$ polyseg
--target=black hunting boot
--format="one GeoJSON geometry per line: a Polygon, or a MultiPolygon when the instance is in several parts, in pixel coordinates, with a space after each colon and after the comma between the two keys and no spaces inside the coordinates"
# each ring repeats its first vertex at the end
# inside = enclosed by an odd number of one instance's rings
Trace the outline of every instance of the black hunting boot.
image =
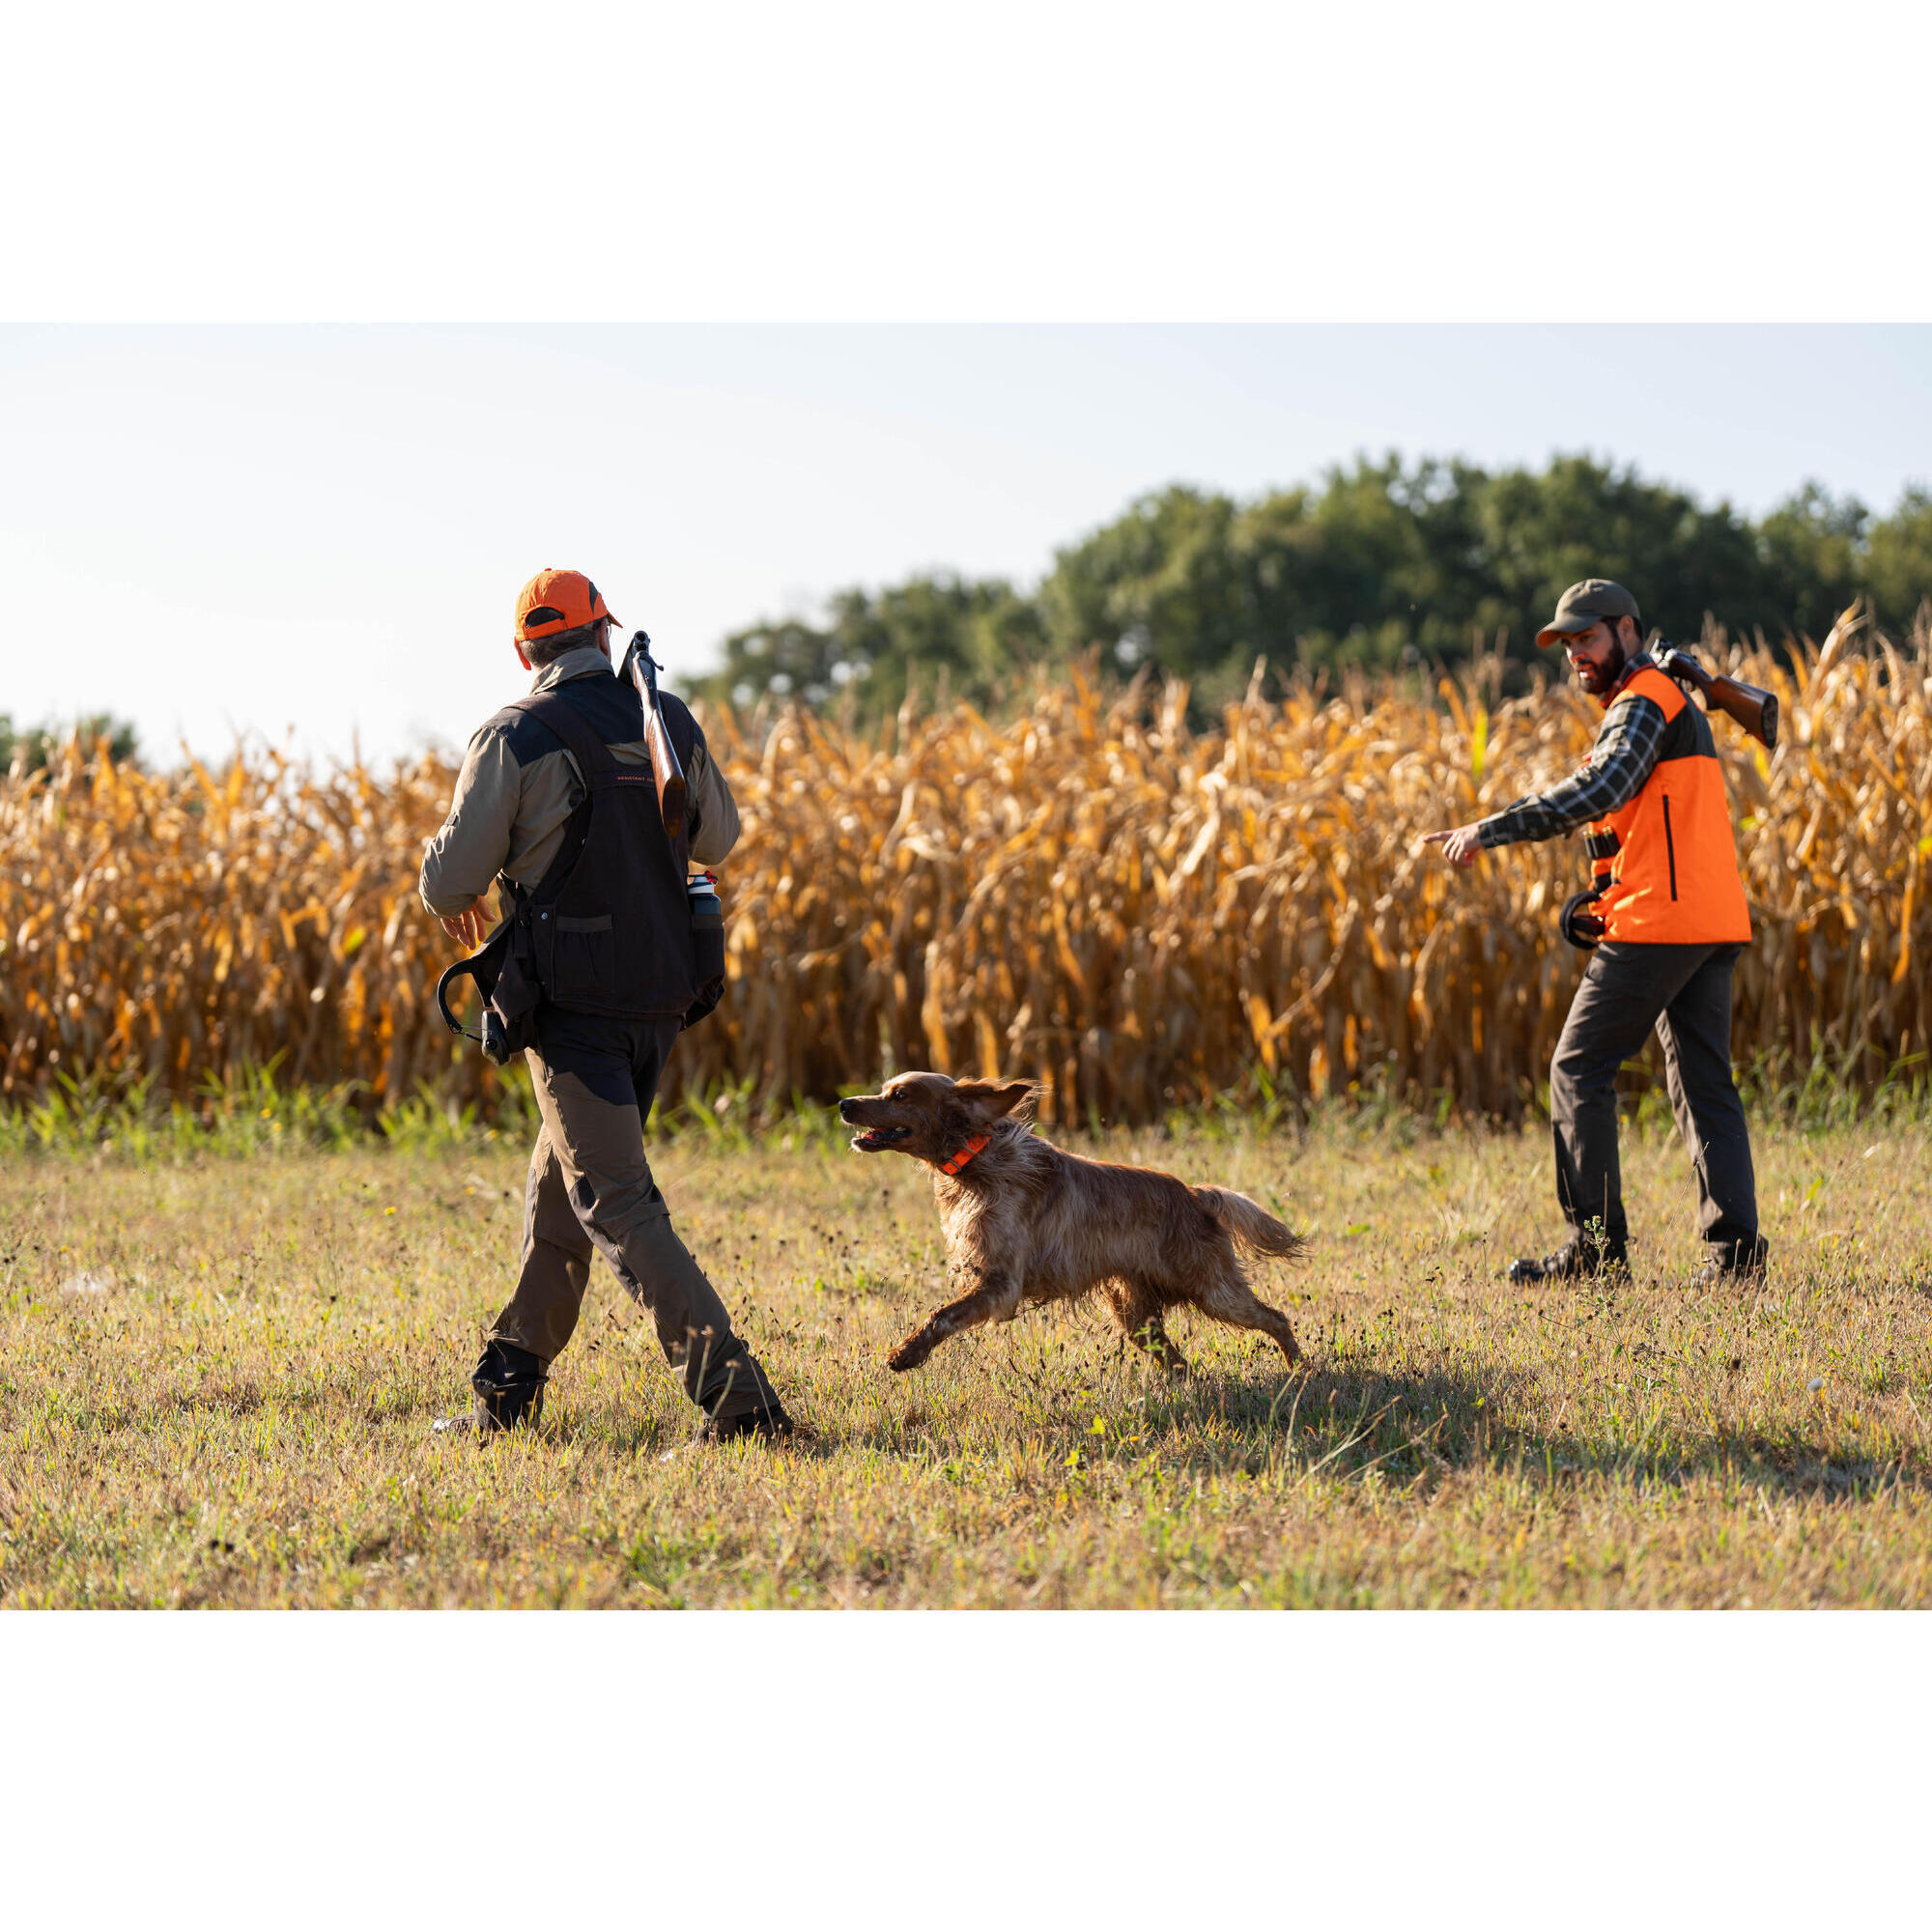
{"type": "Polygon", "coordinates": [[[1508,1270],[1508,1280],[1519,1285],[1590,1278],[1614,1271],[1628,1275],[1627,1248],[1625,1242],[1609,1242],[1578,1232],[1563,1248],[1542,1258],[1526,1257],[1513,1261],[1508,1270]]]}
{"type": "Polygon", "coordinates": [[[470,1410],[436,1420],[433,1431],[441,1434],[466,1434],[481,1438],[521,1426],[534,1426],[541,1416],[546,1370],[541,1358],[509,1343],[494,1340],[487,1344],[471,1378],[473,1397],[470,1410]]]}
{"type": "Polygon", "coordinates": [[[735,1341],[727,1350],[724,1360],[710,1365],[700,1399],[707,1415],[696,1435],[699,1442],[723,1442],[749,1435],[771,1441],[799,1434],[756,1361],[741,1341],[735,1341]]]}
{"type": "Polygon", "coordinates": [[[1693,1274],[1690,1285],[1697,1290],[1737,1287],[1756,1287],[1762,1285],[1767,1271],[1769,1244],[1763,1236],[1753,1236],[1749,1240],[1715,1243],[1707,1250],[1707,1259],[1693,1274]]]}
{"type": "Polygon", "coordinates": [[[720,1443],[745,1436],[754,1436],[766,1440],[790,1438],[800,1432],[774,1394],[766,1406],[727,1416],[709,1416],[699,1428],[697,1438],[701,1442],[720,1443]]]}

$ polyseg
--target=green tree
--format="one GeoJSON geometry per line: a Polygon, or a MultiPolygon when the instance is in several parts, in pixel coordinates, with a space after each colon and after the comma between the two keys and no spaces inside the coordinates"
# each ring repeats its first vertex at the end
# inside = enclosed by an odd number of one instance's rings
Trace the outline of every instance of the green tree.
{"type": "Polygon", "coordinates": [[[44,768],[51,752],[76,731],[89,753],[101,736],[108,740],[110,755],[115,762],[137,762],[137,735],[133,724],[105,713],[84,715],[68,727],[50,724],[16,729],[10,714],[0,713],[0,774],[12,769],[17,760],[23,770],[30,772],[44,768]]]}
{"type": "Polygon", "coordinates": [[[1756,530],[1760,559],[1769,576],[1767,594],[1779,614],[1775,625],[1766,625],[1767,636],[1780,638],[1787,632],[1822,640],[1836,617],[1862,589],[1861,550],[1870,514],[1855,497],[1833,498],[1818,482],[1808,482],[1766,516],[1756,530]]]}
{"type": "Polygon", "coordinates": [[[1445,572],[1415,511],[1441,480],[1440,466],[1427,466],[1412,478],[1391,458],[1329,470],[1321,489],[1281,490],[1241,507],[1223,496],[1179,486],[1138,499],[1122,518],[1061,551],[1040,596],[1049,642],[1057,660],[1094,645],[1123,672],[1149,661],[1195,680],[1198,693],[1214,703],[1245,684],[1257,654],[1276,663],[1396,663],[1424,629],[1454,625],[1461,649],[1468,648],[1460,611],[1445,618],[1439,607],[1445,572]]]}
{"type": "Polygon", "coordinates": [[[1253,594],[1233,542],[1236,506],[1224,496],[1177,485],[1135,500],[1122,517],[1060,553],[1039,596],[1047,639],[1057,662],[1098,644],[1104,662],[1128,674],[1150,659],[1178,673],[1194,674],[1227,663],[1251,648],[1257,632],[1253,594]]]}
{"type": "Polygon", "coordinates": [[[1236,540],[1258,618],[1248,650],[1229,669],[1245,679],[1256,649],[1277,664],[1392,666],[1413,646],[1425,618],[1439,611],[1438,578],[1426,530],[1409,499],[1411,480],[1393,455],[1378,465],[1359,458],[1353,469],[1330,469],[1321,491],[1277,492],[1243,510],[1236,522],[1236,540]]]}
{"type": "Polygon", "coordinates": [[[1798,633],[1820,637],[1855,594],[1869,594],[1889,630],[1903,631],[1932,588],[1932,492],[1909,490],[1892,515],[1875,523],[1861,503],[1808,482],[1755,524],[1723,501],[1708,507],[1684,491],[1582,454],[1557,457],[1542,469],[1489,470],[1457,459],[1406,463],[1393,454],[1328,469],[1318,483],[1270,492],[1248,501],[1179,483],[1137,498],[1117,518],[1061,549],[1036,597],[1004,582],[931,574],[876,591],[846,590],[832,598],[825,622],[761,623],[725,639],[724,668],[696,688],[745,703],[768,693],[823,702],[841,694],[863,716],[882,716],[899,705],[911,676],[986,708],[1015,697],[1026,672],[1098,646],[1108,671],[1122,677],[1149,662],[1192,680],[1198,707],[1209,711],[1243,687],[1258,654],[1279,667],[1390,667],[1456,658],[1502,634],[1520,688],[1539,629],[1566,585],[1590,575],[1612,577],[1634,591],[1650,623],[1676,641],[1695,640],[1708,613],[1737,634],[1759,629],[1776,644],[1798,633]]]}
{"type": "Polygon", "coordinates": [[[1708,510],[1683,493],[1580,455],[1556,458],[1541,475],[1518,469],[1471,483],[1475,497],[1479,553],[1495,601],[1485,600],[1478,620],[1507,625],[1511,651],[1532,658],[1535,635],[1567,585],[1591,575],[1613,579],[1634,591],[1648,622],[1675,640],[1695,640],[1707,611],[1737,629],[1760,624],[1776,636],[1789,626],[1759,559],[1751,526],[1724,501],[1708,510]]]}
{"type": "Polygon", "coordinates": [[[1761,623],[1776,636],[1788,628],[1791,589],[1760,557],[1755,531],[1724,502],[1709,510],[1682,492],[1581,456],[1558,458],[1540,473],[1519,469],[1492,474],[1465,463],[1426,460],[1408,468],[1393,455],[1328,470],[1319,489],[1293,488],[1239,507],[1226,497],[1179,487],[1139,499],[1122,518],[1061,552],[1040,597],[1056,657],[1096,642],[1126,668],[1145,657],[1195,678],[1213,698],[1246,677],[1257,652],[1279,664],[1389,666],[1422,657],[1455,660],[1500,631],[1519,659],[1534,657],[1533,638],[1566,585],[1592,574],[1625,581],[1667,636],[1695,639],[1707,610],[1736,627],[1761,623]]]}
{"type": "Polygon", "coordinates": [[[1871,596],[1880,624],[1896,635],[1908,632],[1922,607],[1932,598],[1932,492],[1920,484],[1907,488],[1892,515],[1870,526],[1861,561],[1861,586],[1871,596]]]}
{"type": "Polygon", "coordinates": [[[1001,579],[977,581],[943,575],[919,577],[873,593],[853,587],[830,599],[829,621],[820,627],[799,619],[755,625],[725,639],[722,669],[690,685],[691,694],[746,707],[763,696],[796,697],[816,706],[844,694],[860,717],[887,716],[901,704],[910,679],[918,678],[929,699],[943,675],[950,695],[984,707],[1001,705],[1046,654],[1037,606],[1001,579]]]}

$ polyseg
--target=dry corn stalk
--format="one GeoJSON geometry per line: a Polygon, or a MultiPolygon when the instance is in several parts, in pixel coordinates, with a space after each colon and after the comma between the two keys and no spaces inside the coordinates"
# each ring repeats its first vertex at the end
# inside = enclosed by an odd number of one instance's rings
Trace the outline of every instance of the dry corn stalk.
{"type": "MultiPolygon", "coordinates": [[[[907,1065],[1033,1074],[1050,1121],[1146,1120],[1265,1077],[1301,1095],[1377,1084],[1516,1118],[1546,1070],[1581,962],[1554,934],[1553,911],[1587,869],[1569,840],[1492,855],[1464,873],[1418,853],[1419,834],[1490,810],[1572,770],[1595,733],[1596,711],[1570,686],[1498,705],[1480,665],[1423,698],[1395,681],[1246,697],[1214,731],[1189,731],[1182,687],[1109,705],[1078,672],[1004,726],[962,707],[867,739],[793,709],[754,735],[727,713],[708,724],[745,816],[745,838],[724,870],[731,993],[673,1059],[674,1081],[749,1083],[763,1105],[818,1097],[907,1065]]],[[[286,1079],[361,1082],[377,1103],[416,1088],[489,1100],[494,1076],[473,1049],[455,1053],[429,997],[449,947],[413,895],[420,843],[441,819],[454,775],[432,757],[381,776],[355,767],[318,775],[271,754],[156,778],[70,747],[48,773],[0,784],[0,1083],[20,1098],[65,1069],[182,1090],[283,1051],[286,1079]]],[[[1718,721],[1757,937],[1738,972],[1739,1055],[1784,1051],[1804,1064],[1820,1042],[1866,1083],[1927,1040],[1932,768],[1932,639],[1902,650],[1847,613],[1822,648],[1800,647],[1792,669],[1707,639],[1734,671],[1779,693],[1785,742],[1770,756],[1718,721]]]]}
{"type": "Polygon", "coordinates": [[[284,1081],[361,1081],[377,1100],[450,1075],[450,1053],[430,1023],[431,992],[445,944],[413,893],[423,836],[446,808],[452,773],[431,757],[382,776],[355,766],[319,777],[275,753],[237,757],[218,774],[196,761],[175,775],[147,775],[70,742],[45,772],[0,781],[0,1097],[17,1099],[48,1086],[58,1072],[120,1082],[145,1077],[175,1094],[278,1056],[284,1081]]]}

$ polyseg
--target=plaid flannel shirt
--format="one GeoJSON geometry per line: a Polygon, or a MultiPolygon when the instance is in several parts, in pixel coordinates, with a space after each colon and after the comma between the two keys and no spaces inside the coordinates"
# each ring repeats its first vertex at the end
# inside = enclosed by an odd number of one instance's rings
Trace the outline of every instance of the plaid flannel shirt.
{"type": "MultiPolygon", "coordinates": [[[[1546,793],[1527,795],[1478,823],[1478,837],[1485,849],[1516,842],[1543,840],[1575,830],[1622,808],[1637,795],[1655,768],[1665,724],[1664,713],[1653,700],[1638,696],[1614,707],[1581,770],[1546,793]]],[[[1647,653],[1632,662],[1631,670],[1655,666],[1647,653]]]]}

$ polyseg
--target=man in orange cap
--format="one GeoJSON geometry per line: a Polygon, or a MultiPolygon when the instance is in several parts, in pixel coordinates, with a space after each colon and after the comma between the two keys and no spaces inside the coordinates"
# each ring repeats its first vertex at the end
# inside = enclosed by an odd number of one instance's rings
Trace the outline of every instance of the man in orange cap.
{"type": "Polygon", "coordinates": [[[1550,1065],[1550,1105],[1559,1204],[1574,1232],[1568,1244],[1549,1256],[1518,1260],[1509,1271],[1516,1281],[1571,1278],[1625,1264],[1628,1235],[1620,1182],[1614,1077],[1655,1031],[1663,1050],[1667,1089],[1680,1133],[1693,1159],[1706,1254],[1699,1283],[1760,1277],[1769,1248],[1759,1234],[1749,1136],[1730,1066],[1732,971],[1751,933],[1721,773],[1707,718],[1644,649],[1637,601],[1619,583],[1590,578],[1566,589],[1537,645],[1562,643],[1579,683],[1605,711],[1599,736],[1583,770],[1547,793],[1520,799],[1497,814],[1426,838],[1457,865],[1471,866],[1480,850],[1588,827],[1594,885],[1565,907],[1564,934],[1592,952],[1550,1065]]]}
{"type": "MultiPolygon", "coordinates": [[[[576,1328],[594,1251],[654,1319],[661,1345],[688,1395],[705,1411],[704,1435],[785,1435],[791,1423],[706,1276],[676,1235],[645,1156],[643,1127],[665,1062],[698,991],[683,852],[668,837],[653,781],[639,693],[612,672],[609,637],[612,616],[593,582],[578,572],[545,569],[517,599],[515,643],[519,663],[537,672],[529,696],[497,713],[469,741],[448,819],[426,849],[419,885],[424,902],[453,938],[473,947],[493,922],[483,895],[495,879],[506,913],[521,924],[541,992],[526,1058],[542,1122],[528,1172],[518,1286],[486,1336],[470,1410],[437,1425],[485,1435],[538,1420],[549,1369],[576,1328]]],[[[688,858],[703,867],[721,863],[739,837],[737,808],[689,708],[667,692],[658,706],[687,781],[688,858]]]]}

